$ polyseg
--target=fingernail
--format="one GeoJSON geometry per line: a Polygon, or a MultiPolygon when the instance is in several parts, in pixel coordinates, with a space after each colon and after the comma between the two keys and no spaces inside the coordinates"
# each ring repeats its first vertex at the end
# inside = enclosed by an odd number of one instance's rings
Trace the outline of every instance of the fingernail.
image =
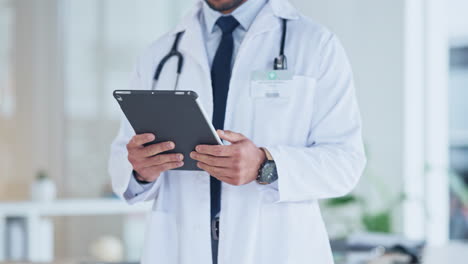
{"type": "Polygon", "coordinates": [[[179,162],[178,165],[180,167],[184,165],[184,162],[179,162]]]}
{"type": "Polygon", "coordinates": [[[181,154],[178,155],[178,160],[181,160],[179,161],[183,160],[183,155],[181,154]]]}
{"type": "Polygon", "coordinates": [[[225,134],[224,130],[218,130],[219,133],[223,135],[225,134]]]}
{"type": "Polygon", "coordinates": [[[168,148],[174,148],[174,143],[172,142],[168,142],[167,145],[168,148]]]}
{"type": "Polygon", "coordinates": [[[196,151],[199,152],[200,152],[200,147],[198,146],[196,146],[196,151]]]}
{"type": "Polygon", "coordinates": [[[151,134],[147,136],[148,140],[153,140],[155,136],[152,134],[151,134]]]}

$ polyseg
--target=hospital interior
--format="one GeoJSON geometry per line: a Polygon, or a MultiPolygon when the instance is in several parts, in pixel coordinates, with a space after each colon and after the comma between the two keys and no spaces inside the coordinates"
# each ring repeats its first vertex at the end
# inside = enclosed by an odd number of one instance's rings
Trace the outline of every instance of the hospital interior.
{"type": "MultiPolygon", "coordinates": [[[[113,194],[107,166],[111,142],[117,134],[121,112],[111,92],[118,89],[127,89],[137,58],[149,44],[174,27],[196,0],[0,0],[0,263],[138,263],[144,242],[146,216],[151,209],[151,203],[141,203],[130,206],[113,194]]],[[[341,41],[352,65],[363,126],[363,137],[367,158],[367,166],[356,188],[347,196],[319,201],[322,213],[336,264],[385,263],[407,263],[450,264],[467,263],[468,254],[468,86],[468,0],[289,0],[300,12],[333,31],[341,41]]]]}

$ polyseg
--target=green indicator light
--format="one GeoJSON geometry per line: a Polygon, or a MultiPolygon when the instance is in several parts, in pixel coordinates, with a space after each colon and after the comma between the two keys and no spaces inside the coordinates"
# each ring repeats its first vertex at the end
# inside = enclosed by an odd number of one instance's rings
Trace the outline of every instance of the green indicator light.
{"type": "Polygon", "coordinates": [[[271,80],[275,80],[277,78],[277,74],[275,72],[271,72],[268,74],[268,78],[271,80]]]}

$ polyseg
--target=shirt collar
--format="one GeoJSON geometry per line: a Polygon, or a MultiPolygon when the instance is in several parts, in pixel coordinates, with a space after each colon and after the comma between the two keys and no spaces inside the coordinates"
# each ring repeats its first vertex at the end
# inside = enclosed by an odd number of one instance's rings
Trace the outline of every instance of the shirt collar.
{"type": "MultiPolygon", "coordinates": [[[[238,21],[243,30],[248,31],[254,20],[257,15],[264,6],[269,0],[248,0],[245,2],[230,14],[238,21]]],[[[219,17],[223,16],[223,14],[210,8],[207,3],[203,1],[202,13],[205,21],[205,25],[209,33],[213,32],[215,28],[215,24],[219,17]]]]}

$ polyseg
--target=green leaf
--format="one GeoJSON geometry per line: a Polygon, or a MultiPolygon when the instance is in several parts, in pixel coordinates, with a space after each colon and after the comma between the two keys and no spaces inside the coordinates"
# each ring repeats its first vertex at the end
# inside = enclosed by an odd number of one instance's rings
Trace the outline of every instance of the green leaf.
{"type": "Polygon", "coordinates": [[[349,195],[345,196],[336,198],[328,199],[325,204],[330,207],[338,207],[348,205],[357,202],[358,200],[355,196],[351,195],[349,195]]]}
{"type": "Polygon", "coordinates": [[[37,175],[37,179],[40,180],[44,180],[48,178],[48,176],[46,172],[47,171],[41,170],[39,171],[38,171],[37,175]]]}
{"type": "Polygon", "coordinates": [[[391,231],[391,216],[390,212],[380,212],[382,213],[372,214],[364,214],[362,218],[362,222],[366,229],[366,230],[371,232],[390,233],[391,231]]]}

